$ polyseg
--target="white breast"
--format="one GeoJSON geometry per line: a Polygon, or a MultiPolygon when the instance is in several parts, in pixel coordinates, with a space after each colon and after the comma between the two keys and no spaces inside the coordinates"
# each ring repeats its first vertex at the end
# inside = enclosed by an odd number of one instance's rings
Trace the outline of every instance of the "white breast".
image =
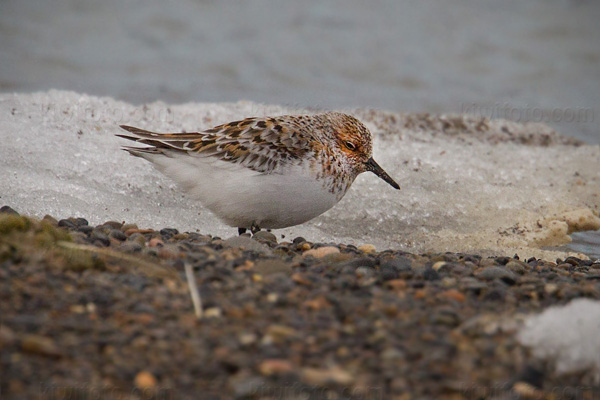
{"type": "Polygon", "coordinates": [[[262,228],[271,229],[282,228],[303,223],[325,212],[338,202],[344,194],[337,196],[332,193],[310,173],[308,167],[292,166],[279,173],[263,174],[235,164],[211,158],[176,154],[170,156],[149,154],[144,156],[150,161],[163,173],[176,181],[179,185],[230,226],[250,228],[254,223],[262,228]]]}

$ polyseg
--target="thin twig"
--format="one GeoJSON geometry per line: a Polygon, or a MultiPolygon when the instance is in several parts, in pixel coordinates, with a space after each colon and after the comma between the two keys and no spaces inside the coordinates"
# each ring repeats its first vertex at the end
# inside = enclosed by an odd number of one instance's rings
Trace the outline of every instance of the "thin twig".
{"type": "Polygon", "coordinates": [[[198,319],[202,319],[203,315],[202,303],[199,290],[197,286],[195,278],[191,264],[187,262],[184,262],[184,266],[190,292],[195,311],[195,314],[198,319]]]}

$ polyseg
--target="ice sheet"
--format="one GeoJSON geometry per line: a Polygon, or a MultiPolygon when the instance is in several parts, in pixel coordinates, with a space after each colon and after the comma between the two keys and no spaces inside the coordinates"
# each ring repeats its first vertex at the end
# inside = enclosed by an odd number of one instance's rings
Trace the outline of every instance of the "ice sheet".
{"type": "MultiPolygon", "coordinates": [[[[600,145],[578,145],[541,124],[526,124],[464,116],[403,115],[371,110],[346,110],[360,117],[375,134],[375,158],[402,186],[402,191],[395,191],[372,174],[361,175],[343,200],[330,211],[304,225],[276,231],[289,237],[302,236],[314,241],[375,244],[379,249],[389,248],[420,252],[466,251],[487,254],[554,257],[565,254],[541,249],[566,243],[572,230],[599,229],[598,206],[600,202],[600,145]]],[[[47,213],[57,217],[81,216],[96,224],[111,219],[137,223],[141,226],[155,228],[170,227],[228,237],[236,230],[226,226],[195,201],[179,191],[174,184],[154,170],[149,163],[119,150],[124,141],[114,136],[119,131],[118,124],[129,124],[158,131],[199,130],[242,117],[302,112],[303,110],[245,102],[231,103],[194,103],[175,105],[160,103],[136,106],[108,98],[99,98],[66,91],[49,91],[40,94],[0,94],[0,168],[3,178],[0,182],[0,203],[9,205],[22,213],[41,217],[47,213]]]]}
{"type": "Polygon", "coordinates": [[[594,371],[596,381],[600,383],[600,335],[600,301],[582,298],[573,300],[565,306],[551,307],[539,314],[528,318],[518,334],[518,338],[523,344],[532,347],[534,356],[554,362],[558,373],[565,373],[587,371],[594,371]]]}

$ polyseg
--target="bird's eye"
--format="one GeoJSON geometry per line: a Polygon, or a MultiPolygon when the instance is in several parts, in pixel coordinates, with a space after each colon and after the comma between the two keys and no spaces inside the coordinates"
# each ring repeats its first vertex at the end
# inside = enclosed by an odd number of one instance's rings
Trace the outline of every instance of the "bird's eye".
{"type": "Polygon", "coordinates": [[[343,144],[345,144],[346,148],[352,151],[356,150],[356,148],[355,144],[350,141],[347,141],[343,144]]]}

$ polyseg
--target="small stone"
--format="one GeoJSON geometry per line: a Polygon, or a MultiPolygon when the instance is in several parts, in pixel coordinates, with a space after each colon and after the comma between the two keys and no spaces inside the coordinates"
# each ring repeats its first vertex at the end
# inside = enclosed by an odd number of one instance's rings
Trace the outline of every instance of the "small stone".
{"type": "Polygon", "coordinates": [[[293,328],[283,325],[277,324],[273,324],[266,328],[266,334],[276,339],[283,339],[289,337],[295,336],[297,332],[293,328]]]}
{"type": "Polygon", "coordinates": [[[374,245],[370,244],[364,244],[360,246],[357,249],[365,253],[370,254],[368,253],[373,253],[376,251],[376,247],[374,245]]]}
{"type": "Polygon", "coordinates": [[[147,246],[146,245],[146,239],[142,234],[135,232],[137,233],[135,233],[128,237],[128,241],[131,242],[135,243],[143,247],[147,246]]]}
{"type": "Polygon", "coordinates": [[[216,307],[212,307],[205,310],[204,311],[204,317],[207,318],[220,318],[222,315],[222,311],[220,308],[216,307]]]}
{"type": "Polygon", "coordinates": [[[303,303],[304,306],[312,310],[320,310],[326,308],[330,308],[331,304],[324,295],[320,295],[315,298],[308,300],[303,303]]]}
{"type": "MultiPolygon", "coordinates": [[[[106,222],[102,225],[108,227],[111,229],[118,229],[120,230],[123,225],[123,223],[118,221],[108,221],[106,222]]],[[[87,224],[87,221],[86,222],[87,224]]]]}
{"type": "Polygon", "coordinates": [[[327,247],[321,247],[314,249],[305,251],[302,256],[305,257],[311,256],[315,258],[322,258],[328,255],[335,254],[339,254],[340,252],[338,248],[336,247],[329,246],[327,247]]]}
{"type": "Polygon", "coordinates": [[[266,298],[267,298],[267,301],[271,303],[276,303],[279,299],[279,295],[276,293],[269,293],[266,298]]]}
{"type": "Polygon", "coordinates": [[[79,226],[77,229],[78,231],[87,235],[88,235],[95,229],[91,226],[87,225],[82,225],[84,226],[79,226]]]}
{"type": "Polygon", "coordinates": [[[304,242],[306,242],[305,238],[301,237],[297,237],[293,239],[292,243],[296,245],[298,245],[304,242]]]}
{"type": "Polygon", "coordinates": [[[147,371],[141,371],[135,376],[134,383],[135,386],[142,389],[151,389],[157,387],[157,380],[153,374],[147,371]]]}
{"type": "Polygon", "coordinates": [[[71,229],[76,229],[76,227],[77,227],[75,223],[68,219],[62,219],[58,221],[58,226],[61,227],[65,227],[71,229]]]}
{"type": "Polygon", "coordinates": [[[14,332],[9,328],[7,326],[1,325],[0,326],[0,350],[4,347],[11,345],[16,341],[16,336],[14,332]]]}
{"type": "Polygon", "coordinates": [[[172,228],[164,228],[159,231],[160,235],[167,238],[168,239],[178,234],[180,232],[176,229],[172,228]]]}
{"type": "Polygon", "coordinates": [[[261,242],[276,243],[277,243],[277,239],[275,235],[269,232],[265,231],[259,231],[252,236],[253,239],[261,242]]]}
{"type": "Polygon", "coordinates": [[[452,327],[459,325],[460,319],[456,312],[448,309],[443,309],[435,311],[432,315],[430,319],[433,324],[444,325],[452,327]]]}
{"type": "Polygon", "coordinates": [[[517,277],[513,272],[505,268],[501,267],[486,267],[474,273],[478,278],[486,280],[491,280],[498,279],[510,285],[514,285],[516,283],[517,277]]]}
{"type": "Polygon", "coordinates": [[[256,397],[256,394],[269,387],[265,379],[259,376],[244,376],[239,374],[236,376],[234,376],[229,379],[229,384],[232,389],[234,395],[236,399],[244,399],[254,397],[256,397]]]}
{"type": "Polygon", "coordinates": [[[261,374],[266,376],[277,375],[285,374],[293,371],[294,368],[290,361],[283,359],[268,359],[263,361],[258,365],[258,369],[261,374]]]}
{"type": "Polygon", "coordinates": [[[411,260],[405,257],[402,256],[388,259],[382,263],[381,268],[388,268],[388,267],[392,268],[398,272],[405,272],[411,270],[411,264],[412,264],[411,260]]]}
{"type": "Polygon", "coordinates": [[[527,270],[527,264],[517,260],[510,260],[505,266],[507,269],[520,275],[523,275],[527,270]]]}
{"type": "Polygon", "coordinates": [[[504,301],[504,300],[506,296],[506,291],[502,288],[495,288],[486,292],[483,298],[486,301],[504,301]]]}
{"type": "Polygon", "coordinates": [[[337,265],[340,269],[347,267],[351,268],[366,267],[373,268],[376,264],[376,260],[371,257],[354,257],[346,261],[345,261],[337,265]]]}
{"type": "Polygon", "coordinates": [[[90,234],[90,239],[95,243],[99,242],[100,243],[106,247],[110,246],[110,241],[109,237],[105,234],[96,229],[90,234]]]}
{"type": "Polygon", "coordinates": [[[2,206],[0,209],[0,213],[12,214],[13,215],[19,216],[20,214],[16,211],[10,207],[8,206],[2,206]]]}
{"type": "Polygon", "coordinates": [[[163,240],[162,240],[159,238],[154,237],[149,240],[148,245],[150,247],[154,247],[163,246],[164,244],[163,240]]]}
{"type": "Polygon", "coordinates": [[[49,223],[54,226],[58,226],[58,221],[53,217],[49,215],[45,215],[41,220],[49,223]]]}
{"type": "Polygon", "coordinates": [[[113,229],[110,233],[110,235],[109,236],[120,241],[124,241],[128,238],[127,237],[120,229],[113,229]]]}
{"type": "Polygon", "coordinates": [[[166,244],[158,249],[158,257],[162,259],[174,259],[179,258],[181,252],[177,246],[173,244],[166,244]]]}
{"type": "Polygon", "coordinates": [[[395,280],[390,280],[386,282],[385,283],[386,286],[392,289],[397,290],[401,290],[406,288],[407,284],[405,280],[401,279],[393,279],[395,280]]]}
{"type": "Polygon", "coordinates": [[[139,229],[137,224],[123,224],[121,227],[121,229],[124,233],[130,230],[137,230],[139,229]]]}
{"type": "Polygon", "coordinates": [[[30,334],[24,337],[21,342],[21,347],[24,352],[26,352],[54,358],[58,358],[62,356],[62,353],[56,345],[52,339],[40,335],[30,334]]]}
{"type": "Polygon", "coordinates": [[[516,382],[513,386],[514,391],[520,398],[529,399],[536,399],[543,398],[544,396],[543,392],[539,390],[530,384],[525,382],[516,382]]]}
{"type": "Polygon", "coordinates": [[[395,267],[385,264],[380,267],[380,269],[381,277],[383,281],[386,281],[398,279],[401,276],[395,267]]]}
{"type": "Polygon", "coordinates": [[[300,250],[305,251],[309,250],[310,248],[311,250],[311,245],[308,243],[307,242],[303,243],[300,247],[300,250]]]}
{"type": "Polygon", "coordinates": [[[374,271],[372,268],[366,267],[360,267],[355,270],[355,272],[356,276],[365,278],[369,278],[373,276],[374,276],[374,271]]]}
{"type": "Polygon", "coordinates": [[[446,288],[449,288],[454,286],[458,283],[457,282],[456,278],[450,277],[443,277],[441,281],[442,286],[446,288]]]}
{"type": "Polygon", "coordinates": [[[440,293],[440,297],[445,297],[460,302],[464,302],[465,300],[465,295],[461,292],[455,289],[450,289],[440,293]]]}
{"type": "Polygon", "coordinates": [[[553,283],[549,283],[544,286],[544,290],[547,294],[551,295],[558,291],[558,285],[557,285],[553,283]]]}
{"type": "Polygon", "coordinates": [[[439,261],[435,263],[434,263],[432,267],[433,270],[438,271],[443,267],[444,267],[448,264],[444,261],[439,261]]]}
{"type": "Polygon", "coordinates": [[[291,274],[292,270],[291,264],[287,263],[280,259],[267,259],[263,260],[257,261],[254,267],[254,271],[260,274],[264,275],[268,275],[277,273],[281,272],[287,274],[291,274]]]}
{"type": "Polygon", "coordinates": [[[426,268],[422,273],[423,279],[431,281],[434,280],[439,280],[440,278],[440,274],[432,268],[426,268]]]}
{"type": "Polygon", "coordinates": [[[242,248],[248,251],[252,251],[260,254],[267,255],[271,255],[272,253],[271,249],[266,245],[261,243],[246,236],[235,236],[224,241],[223,242],[223,247],[242,248]]]}
{"type": "Polygon", "coordinates": [[[257,337],[254,333],[250,333],[246,332],[241,334],[238,337],[240,344],[245,345],[245,346],[250,345],[256,342],[257,341],[257,337]]]}
{"type": "Polygon", "coordinates": [[[479,264],[480,267],[488,267],[497,266],[496,260],[492,258],[488,258],[486,259],[482,259],[479,264]]]}
{"type": "Polygon", "coordinates": [[[309,368],[303,368],[301,371],[301,380],[308,385],[320,386],[324,386],[332,384],[343,385],[348,385],[352,383],[354,379],[351,374],[337,366],[335,366],[327,369],[309,368]]]}
{"type": "Polygon", "coordinates": [[[396,348],[392,347],[390,347],[383,350],[380,355],[381,359],[386,361],[391,360],[401,360],[405,358],[405,353],[400,350],[396,348]]]}
{"type": "Polygon", "coordinates": [[[139,252],[142,250],[142,246],[140,244],[133,242],[127,242],[122,244],[118,247],[119,252],[120,251],[130,253],[134,253],[139,252]]]}
{"type": "Polygon", "coordinates": [[[572,265],[573,266],[579,266],[582,262],[582,260],[576,257],[569,256],[571,257],[567,257],[567,258],[564,262],[572,265]]]}

